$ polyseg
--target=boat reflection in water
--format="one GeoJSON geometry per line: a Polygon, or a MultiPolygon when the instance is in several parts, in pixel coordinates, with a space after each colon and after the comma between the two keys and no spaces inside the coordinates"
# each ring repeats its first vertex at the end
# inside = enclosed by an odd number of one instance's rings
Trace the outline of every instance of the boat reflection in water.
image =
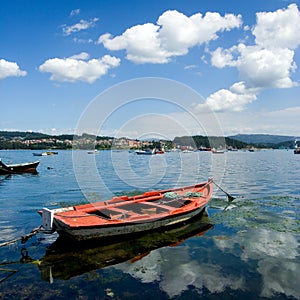
{"type": "Polygon", "coordinates": [[[60,279],[67,280],[75,276],[81,275],[88,272],[117,264],[122,262],[129,261],[134,262],[146,256],[153,250],[167,246],[175,246],[183,242],[187,239],[194,236],[200,236],[213,227],[205,213],[202,217],[197,216],[181,226],[174,227],[165,231],[159,231],[151,232],[141,235],[124,238],[116,240],[103,240],[91,243],[79,243],[71,244],[59,238],[48,248],[45,255],[42,259],[39,264],[42,279],[51,282],[55,279],[60,279]]]}

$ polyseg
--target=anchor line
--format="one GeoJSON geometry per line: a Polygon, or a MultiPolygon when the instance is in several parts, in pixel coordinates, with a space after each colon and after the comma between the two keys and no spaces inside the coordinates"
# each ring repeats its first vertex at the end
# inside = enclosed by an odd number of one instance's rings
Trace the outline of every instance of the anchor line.
{"type": "Polygon", "coordinates": [[[40,231],[41,231],[42,227],[43,226],[39,226],[39,227],[34,229],[28,234],[27,234],[15,239],[1,243],[0,246],[1,247],[11,244],[12,244],[18,241],[21,241],[21,244],[25,244],[29,239],[35,235],[40,231]]]}

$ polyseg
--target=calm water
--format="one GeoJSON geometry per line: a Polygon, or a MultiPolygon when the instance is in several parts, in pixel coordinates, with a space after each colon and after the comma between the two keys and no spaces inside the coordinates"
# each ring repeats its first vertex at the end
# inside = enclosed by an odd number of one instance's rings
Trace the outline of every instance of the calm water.
{"type": "MultiPolygon", "coordinates": [[[[226,196],[215,187],[214,196],[207,209],[208,216],[196,222],[168,232],[147,234],[130,241],[120,241],[114,245],[96,244],[77,249],[69,249],[56,244],[57,235],[36,235],[23,246],[19,242],[0,248],[0,299],[195,299],[300,299],[300,209],[300,155],[294,155],[292,151],[270,151],[253,152],[230,152],[223,154],[213,154],[204,152],[186,153],[169,153],[153,156],[140,156],[126,152],[103,151],[96,155],[90,155],[85,151],[61,151],[55,156],[38,157],[41,161],[36,175],[28,174],[24,175],[0,176],[0,243],[17,238],[42,224],[36,211],[43,207],[53,208],[90,201],[105,200],[113,194],[134,193],[201,182],[212,176],[221,187],[237,198],[228,206],[226,196]]],[[[16,163],[36,160],[31,151],[0,151],[0,156],[5,163],[16,163]]]]}

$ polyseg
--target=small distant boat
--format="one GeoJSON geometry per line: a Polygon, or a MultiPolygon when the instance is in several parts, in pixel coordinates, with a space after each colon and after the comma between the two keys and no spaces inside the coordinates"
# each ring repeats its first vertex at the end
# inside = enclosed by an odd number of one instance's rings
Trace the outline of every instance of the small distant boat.
{"type": "Polygon", "coordinates": [[[33,153],[33,156],[44,156],[48,155],[44,152],[45,153],[33,153]]]}
{"type": "Polygon", "coordinates": [[[98,154],[99,153],[97,149],[89,151],[86,152],[89,154],[98,154]]]}
{"type": "Polygon", "coordinates": [[[16,164],[4,164],[0,158],[0,175],[11,174],[30,173],[35,173],[36,171],[36,169],[40,162],[39,161],[26,163],[16,164]]]}
{"type": "Polygon", "coordinates": [[[295,141],[294,154],[300,154],[300,146],[299,148],[298,143],[296,139],[295,141]]]}
{"type": "Polygon", "coordinates": [[[238,150],[238,149],[231,146],[230,145],[227,149],[227,151],[232,152],[237,152],[238,150]]]}
{"type": "Polygon", "coordinates": [[[151,150],[137,150],[134,152],[138,155],[154,155],[155,153],[155,149],[151,150]]]}
{"type": "Polygon", "coordinates": [[[52,233],[56,231],[60,237],[77,241],[106,238],[113,238],[156,230],[165,228],[166,229],[173,225],[182,223],[196,216],[202,214],[212,195],[213,189],[213,179],[211,178],[206,182],[194,185],[166,190],[147,192],[143,194],[135,196],[126,196],[114,197],[108,201],[68,207],[64,208],[50,209],[44,208],[39,212],[42,217],[42,227],[45,233],[52,233]]]}
{"type": "Polygon", "coordinates": [[[48,151],[47,152],[37,153],[33,153],[33,156],[44,156],[53,155],[57,155],[58,153],[59,152],[48,151]]]}
{"type": "Polygon", "coordinates": [[[183,153],[191,153],[195,151],[190,150],[186,149],[181,152],[183,153]]]}
{"type": "Polygon", "coordinates": [[[157,154],[165,154],[165,150],[163,149],[155,149],[154,153],[157,154]]]}
{"type": "Polygon", "coordinates": [[[224,150],[216,149],[212,149],[211,152],[215,154],[222,154],[226,151],[224,150]]]}
{"type": "Polygon", "coordinates": [[[213,150],[209,147],[205,147],[201,146],[197,149],[200,151],[210,151],[213,150]]]}

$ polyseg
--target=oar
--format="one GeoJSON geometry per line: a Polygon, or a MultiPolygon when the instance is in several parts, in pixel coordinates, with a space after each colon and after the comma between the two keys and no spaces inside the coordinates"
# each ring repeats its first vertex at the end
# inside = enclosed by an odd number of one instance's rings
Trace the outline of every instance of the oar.
{"type": "Polygon", "coordinates": [[[231,202],[236,198],[232,196],[228,193],[222,188],[214,181],[212,182],[223,192],[227,195],[229,203],[230,202],[231,202]]]}

